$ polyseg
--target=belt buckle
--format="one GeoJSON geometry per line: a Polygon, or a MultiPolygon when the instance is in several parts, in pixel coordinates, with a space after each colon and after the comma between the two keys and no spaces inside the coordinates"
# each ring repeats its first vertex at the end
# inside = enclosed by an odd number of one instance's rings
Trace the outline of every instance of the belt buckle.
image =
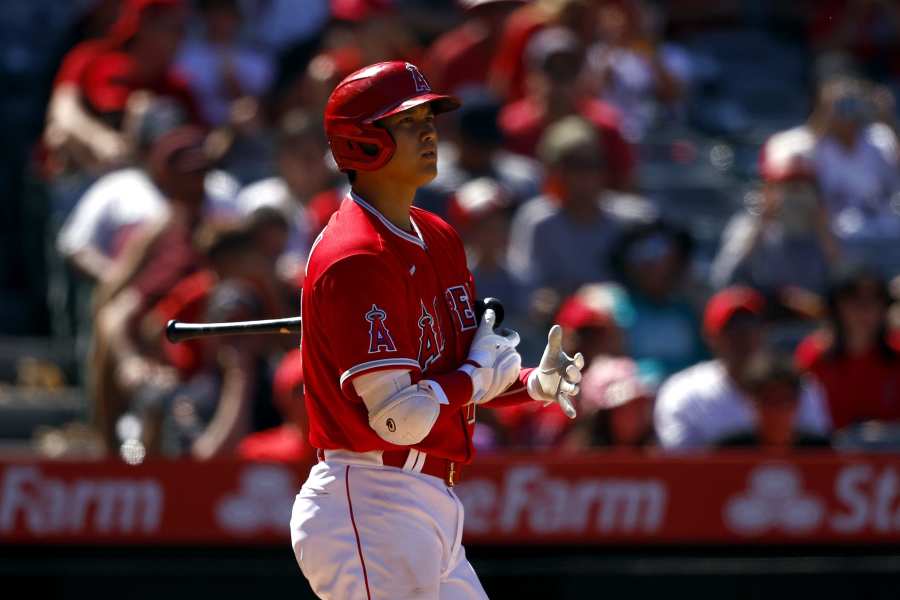
{"type": "Polygon", "coordinates": [[[455,486],[455,479],[456,471],[455,462],[452,461],[448,461],[448,466],[446,480],[447,486],[451,488],[455,486]]]}

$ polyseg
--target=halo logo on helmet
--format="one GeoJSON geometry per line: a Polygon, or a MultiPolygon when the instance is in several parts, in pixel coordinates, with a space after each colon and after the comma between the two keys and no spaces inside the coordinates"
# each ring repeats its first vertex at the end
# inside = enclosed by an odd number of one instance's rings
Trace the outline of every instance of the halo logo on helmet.
{"type": "Polygon", "coordinates": [[[389,162],[396,148],[395,142],[387,130],[376,125],[375,121],[429,102],[435,114],[451,111],[461,106],[459,100],[451,96],[435,93],[425,77],[415,65],[402,61],[389,61],[374,64],[352,73],[339,83],[328,99],[325,110],[325,129],[333,155],[338,166],[342,171],[353,170],[373,171],[379,169],[389,162]]]}

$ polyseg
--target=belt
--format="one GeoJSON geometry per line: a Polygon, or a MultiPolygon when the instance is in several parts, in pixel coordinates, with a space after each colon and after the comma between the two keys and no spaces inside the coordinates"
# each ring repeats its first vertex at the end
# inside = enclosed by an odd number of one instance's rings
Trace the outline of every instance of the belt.
{"type": "MultiPolygon", "coordinates": [[[[383,465],[433,476],[443,480],[448,487],[453,487],[459,478],[460,470],[460,465],[454,461],[433,456],[413,449],[406,450],[386,451],[381,452],[381,461],[383,465]]],[[[325,458],[325,450],[317,449],[316,453],[318,461],[323,462],[325,458]]]]}

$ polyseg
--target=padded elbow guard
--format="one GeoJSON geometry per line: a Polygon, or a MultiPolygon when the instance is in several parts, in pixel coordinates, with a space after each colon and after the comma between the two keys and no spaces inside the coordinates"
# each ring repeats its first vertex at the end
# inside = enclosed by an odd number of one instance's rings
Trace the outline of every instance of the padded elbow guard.
{"type": "Polygon", "coordinates": [[[369,423],[373,430],[383,439],[393,444],[407,446],[419,443],[427,436],[438,417],[441,403],[447,403],[428,381],[423,381],[417,384],[405,387],[383,401],[381,405],[374,410],[369,410],[369,423]]]}

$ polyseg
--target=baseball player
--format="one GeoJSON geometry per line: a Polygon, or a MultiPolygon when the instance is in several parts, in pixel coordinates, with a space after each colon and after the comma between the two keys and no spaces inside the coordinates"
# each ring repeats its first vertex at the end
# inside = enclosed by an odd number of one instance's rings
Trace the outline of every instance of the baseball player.
{"type": "Polygon", "coordinates": [[[494,328],[496,314],[488,308],[478,324],[474,303],[475,291],[461,242],[454,230],[436,215],[412,206],[415,190],[435,178],[437,154],[436,114],[457,109],[459,100],[433,92],[425,76],[411,63],[392,61],[371,65],[348,76],[332,92],[325,110],[325,128],[336,164],[348,175],[353,188],[312,246],[302,298],[302,357],[311,444],[318,449],[318,461],[296,498],[291,521],[292,542],[297,561],[317,596],[331,600],[478,599],[487,597],[462,548],[463,508],[452,488],[473,456],[472,434],[478,411],[484,406],[498,406],[534,400],[558,404],[569,417],[575,416],[572,398],[577,392],[584,361],[580,354],[570,358],[560,350],[561,328],[553,326],[539,367],[522,370],[516,332],[494,328]]]}

